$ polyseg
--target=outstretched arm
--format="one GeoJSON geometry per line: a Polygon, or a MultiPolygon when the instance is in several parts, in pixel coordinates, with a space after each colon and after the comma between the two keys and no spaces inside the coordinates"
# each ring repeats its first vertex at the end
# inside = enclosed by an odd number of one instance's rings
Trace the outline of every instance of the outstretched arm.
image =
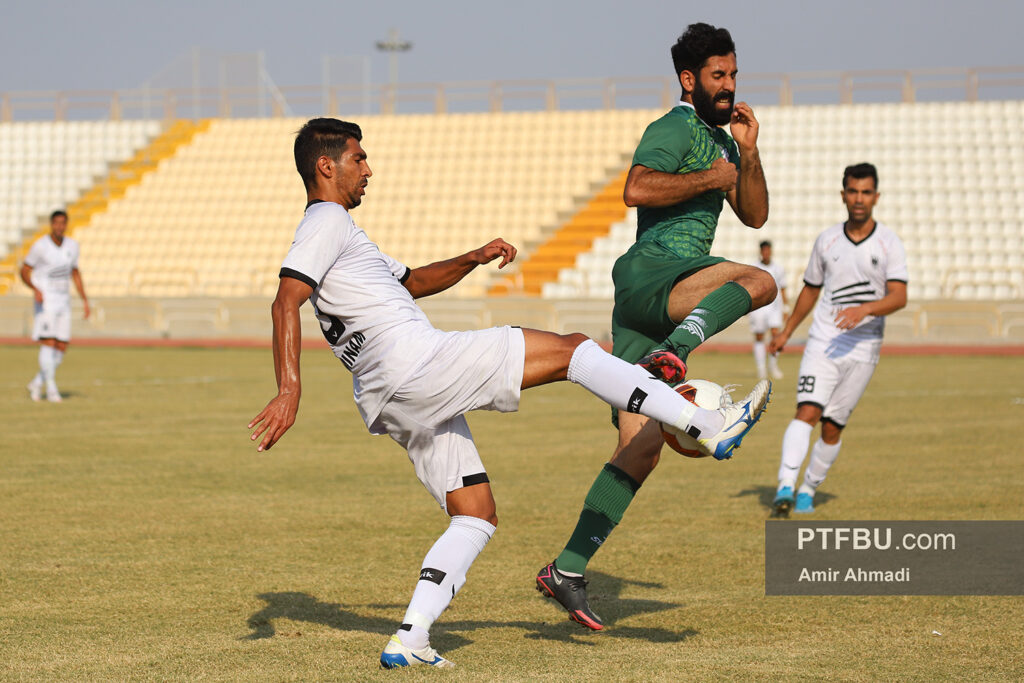
{"type": "Polygon", "coordinates": [[[756,143],[759,130],[759,125],[750,107],[744,102],[740,102],[735,105],[730,126],[730,131],[739,148],[740,156],[740,164],[739,177],[735,188],[727,193],[727,199],[739,219],[748,227],[761,228],[768,219],[768,193],[764,173],[756,143]]]}
{"type": "Polygon", "coordinates": [[[312,294],[312,288],[302,281],[289,277],[281,277],[277,295],[272,305],[273,331],[273,351],[275,371],[279,392],[248,425],[249,430],[255,428],[250,440],[255,441],[263,436],[256,450],[263,451],[272,447],[294,423],[301,394],[300,369],[301,329],[299,311],[302,304],[312,294]]]}
{"type": "Polygon", "coordinates": [[[478,265],[485,264],[501,257],[500,269],[514,260],[517,252],[516,248],[502,239],[498,238],[480,248],[450,259],[412,269],[404,285],[414,298],[420,298],[444,291],[460,281],[478,265]]]}
{"type": "Polygon", "coordinates": [[[814,287],[805,283],[797,299],[792,312],[782,330],[772,338],[767,347],[767,352],[773,354],[782,350],[792,333],[800,324],[815,305],[819,296],[821,287],[814,287]]]}

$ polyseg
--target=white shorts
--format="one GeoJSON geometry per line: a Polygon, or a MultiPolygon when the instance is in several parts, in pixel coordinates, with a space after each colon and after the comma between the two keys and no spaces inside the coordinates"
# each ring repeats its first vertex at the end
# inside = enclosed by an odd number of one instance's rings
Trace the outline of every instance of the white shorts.
{"type": "Polygon", "coordinates": [[[48,308],[37,302],[34,306],[34,321],[32,335],[34,341],[52,338],[62,342],[69,342],[71,338],[71,306],[65,307],[48,308]]]}
{"type": "Polygon", "coordinates": [[[797,394],[797,404],[810,403],[822,407],[822,419],[832,422],[841,428],[845,427],[855,407],[864,393],[876,367],[875,363],[852,360],[844,357],[830,357],[824,352],[808,346],[803,355],[799,371],[797,394]]]}
{"type": "Polygon", "coordinates": [[[525,359],[525,345],[522,329],[507,327],[450,333],[435,355],[420,367],[387,402],[370,431],[383,431],[406,449],[418,478],[444,510],[447,493],[462,487],[489,481],[464,416],[466,412],[479,409],[513,413],[518,409],[525,359]]]}
{"type": "Polygon", "coordinates": [[[783,311],[781,305],[777,305],[773,303],[752,311],[748,315],[750,325],[752,333],[757,334],[763,334],[772,329],[781,329],[783,325],[783,311]]]}

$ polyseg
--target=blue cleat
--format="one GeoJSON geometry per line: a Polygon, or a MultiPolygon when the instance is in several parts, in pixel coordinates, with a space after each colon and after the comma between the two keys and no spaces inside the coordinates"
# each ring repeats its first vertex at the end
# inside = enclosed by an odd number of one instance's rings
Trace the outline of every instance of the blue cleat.
{"type": "Polygon", "coordinates": [[[397,635],[393,635],[380,656],[380,668],[391,669],[421,665],[426,665],[441,668],[453,668],[455,664],[439,655],[436,651],[428,645],[422,649],[414,650],[402,644],[397,635]]]}
{"type": "Polygon", "coordinates": [[[805,492],[799,492],[796,497],[794,512],[804,514],[813,513],[815,510],[813,503],[813,494],[809,494],[805,492]]]}
{"type": "Polygon", "coordinates": [[[766,408],[771,396],[772,384],[768,379],[761,379],[741,403],[730,403],[719,410],[725,419],[723,427],[719,432],[706,439],[702,438],[697,439],[698,447],[702,455],[710,455],[719,460],[729,459],[732,455],[732,451],[740,446],[743,438],[758,421],[766,408]]]}
{"type": "Polygon", "coordinates": [[[771,516],[774,518],[787,518],[794,505],[794,492],[792,486],[781,486],[778,490],[772,504],[772,512],[771,516]]]}

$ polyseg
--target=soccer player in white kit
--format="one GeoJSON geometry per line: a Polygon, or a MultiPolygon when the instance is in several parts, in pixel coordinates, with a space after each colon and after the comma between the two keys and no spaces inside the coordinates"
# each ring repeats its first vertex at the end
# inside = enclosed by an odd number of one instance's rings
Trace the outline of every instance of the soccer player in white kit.
{"type": "Polygon", "coordinates": [[[33,401],[41,400],[44,386],[48,402],[61,402],[61,396],[55,380],[55,373],[62,360],[71,339],[70,282],[74,282],[75,287],[83,302],[85,319],[90,316],[90,307],[78,267],[79,245],[77,241],[65,235],[68,221],[67,213],[57,209],[50,216],[50,234],[39,239],[32,245],[20,270],[21,279],[34,293],[34,321],[32,339],[40,342],[38,361],[40,369],[27,388],[33,401]]]}
{"type": "Polygon", "coordinates": [[[905,250],[897,234],[871,216],[879,197],[877,169],[869,163],[848,166],[844,171],[842,197],[848,212],[848,219],[825,230],[815,242],[804,276],[804,284],[784,329],[771,340],[768,350],[771,354],[780,351],[813,306],[814,314],[799,372],[796,415],[784,434],[776,497],[773,502],[773,516],[787,516],[791,508],[800,513],[814,512],[813,496],[840,452],[841,436],[878,363],[886,316],[906,306],[908,273],[905,250]],[[821,420],[821,438],[814,444],[802,483],[794,498],[794,488],[808,448],[812,429],[821,420]]]}
{"type": "Polygon", "coordinates": [[[581,334],[566,335],[509,327],[467,332],[444,332],[434,328],[413,299],[440,292],[457,283],[478,265],[501,259],[499,268],[514,260],[516,248],[500,239],[455,258],[412,269],[387,256],[354,223],[349,211],[359,205],[371,174],[358,125],[332,119],[310,119],[295,140],[295,163],[307,190],[307,208],[281,270],[279,290],[272,306],[274,363],[279,392],[249,424],[260,452],[273,446],[295,421],[301,390],[299,371],[300,340],[299,307],[308,299],[334,353],[353,376],[354,400],[371,434],[387,434],[406,449],[418,478],[452,520],[424,558],[418,581],[403,622],[380,656],[382,668],[416,665],[454,666],[429,646],[429,629],[464,583],[468,569],[496,530],[497,516],[489,481],[463,415],[473,409],[516,411],[521,389],[566,379],[579,384],[620,410],[640,413],[695,436],[709,454],[718,454],[720,444],[745,436],[767,404],[767,390],[754,392],[743,401],[712,412],[699,408],[641,368],[614,357],[581,334]]]}
{"type": "Polygon", "coordinates": [[[753,351],[758,377],[764,378],[770,375],[773,379],[779,379],[783,376],[777,365],[777,355],[766,353],[765,334],[770,332],[773,337],[783,327],[785,307],[788,303],[786,295],[786,273],[782,265],[772,260],[772,243],[766,240],[759,243],[761,258],[755,265],[772,275],[777,287],[778,294],[772,302],[749,313],[748,318],[754,338],[753,351]]]}

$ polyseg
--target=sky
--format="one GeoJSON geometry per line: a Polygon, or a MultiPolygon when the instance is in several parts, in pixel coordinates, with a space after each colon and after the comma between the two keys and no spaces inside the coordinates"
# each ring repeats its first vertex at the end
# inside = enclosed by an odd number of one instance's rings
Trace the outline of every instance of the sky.
{"type": "Polygon", "coordinates": [[[765,72],[1023,65],[1024,53],[1018,36],[1024,23],[1024,3],[1014,0],[773,0],[708,3],[660,0],[518,0],[514,2],[447,0],[370,0],[361,2],[312,0],[173,0],[5,0],[0,23],[0,91],[110,89],[135,88],[167,70],[197,46],[205,56],[263,51],[266,69],[278,86],[319,84],[324,55],[368,57],[372,83],[388,81],[388,58],[374,47],[393,27],[414,46],[398,58],[400,82],[578,78],[671,75],[669,47],[689,22],[704,21],[729,28],[735,38],[740,72],[765,72]]]}

